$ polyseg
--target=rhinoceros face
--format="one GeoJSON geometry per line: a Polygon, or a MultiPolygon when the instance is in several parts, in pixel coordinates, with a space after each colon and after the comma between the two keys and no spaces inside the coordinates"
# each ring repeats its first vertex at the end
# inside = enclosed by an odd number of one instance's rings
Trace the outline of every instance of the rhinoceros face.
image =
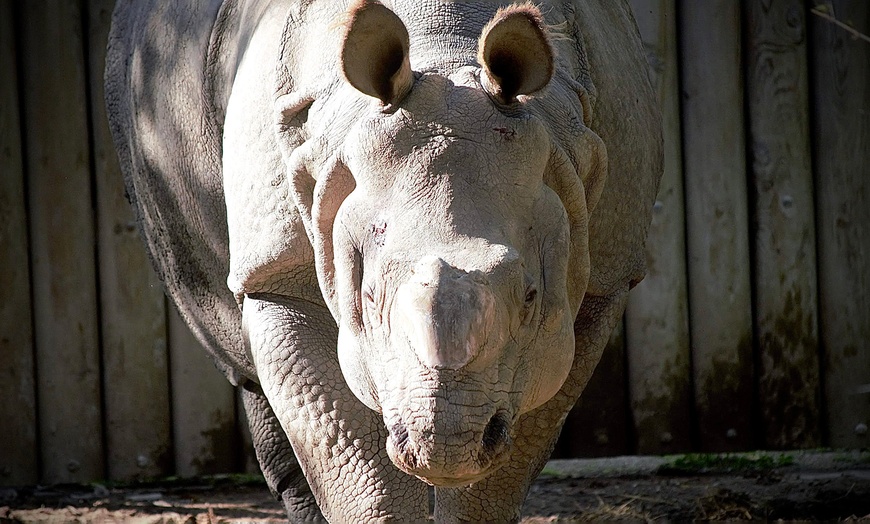
{"type": "Polygon", "coordinates": [[[359,125],[344,156],[357,185],[341,206],[333,231],[335,246],[335,278],[340,316],[339,355],[344,373],[356,395],[372,408],[382,412],[391,436],[388,449],[397,465],[439,484],[449,479],[470,480],[493,465],[510,445],[509,429],[517,416],[549,399],[563,383],[573,359],[573,313],[567,296],[568,219],[558,196],[542,182],[552,145],[542,125],[528,114],[502,115],[476,82],[471,70],[450,77],[423,75],[394,114],[377,114],[359,125]]]}
{"type": "MultiPolygon", "coordinates": [[[[352,86],[378,100],[348,133],[334,165],[317,182],[310,221],[323,235],[313,234],[321,286],[339,325],[338,353],[343,374],[357,398],[382,415],[389,434],[387,449],[396,466],[433,484],[443,486],[468,484],[484,477],[501,463],[511,446],[511,428],[519,416],[549,400],[564,383],[574,356],[573,322],[588,279],[587,202],[573,156],[566,157],[548,125],[532,108],[528,95],[548,85],[553,72],[551,51],[538,12],[530,7],[499,12],[481,36],[479,59],[483,67],[462,66],[445,73],[413,73],[408,62],[408,34],[396,16],[380,4],[364,3],[351,20],[343,56],[344,73],[352,86]]],[[[575,92],[572,98],[557,103],[580,105],[575,92]]],[[[570,133],[594,135],[583,127],[570,133]]]]}

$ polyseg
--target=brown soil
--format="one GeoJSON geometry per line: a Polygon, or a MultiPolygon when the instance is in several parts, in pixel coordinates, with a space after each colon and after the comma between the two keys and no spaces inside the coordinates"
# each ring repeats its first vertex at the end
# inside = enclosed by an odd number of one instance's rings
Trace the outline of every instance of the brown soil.
{"type": "Polygon", "coordinates": [[[605,520],[657,521],[728,520],[824,520],[870,520],[870,475],[859,478],[844,475],[835,477],[803,478],[797,475],[766,474],[757,476],[727,475],[664,477],[576,479],[541,479],[533,486],[524,509],[524,523],[565,522],[583,522],[605,520]]]}
{"type": "MultiPolygon", "coordinates": [[[[652,471],[585,474],[565,472],[565,468],[548,468],[532,487],[524,509],[522,522],[530,524],[608,520],[649,521],[724,520],[775,520],[870,521],[870,465],[862,462],[820,469],[790,466],[740,472],[674,471],[659,467],[652,471]]],[[[31,522],[58,523],[62,522],[95,523],[113,522],[146,523],[284,523],[282,508],[270,495],[262,481],[235,477],[212,478],[154,483],[109,489],[101,485],[84,486],[76,485],[12,489],[0,487],[0,523],[31,522]]]]}

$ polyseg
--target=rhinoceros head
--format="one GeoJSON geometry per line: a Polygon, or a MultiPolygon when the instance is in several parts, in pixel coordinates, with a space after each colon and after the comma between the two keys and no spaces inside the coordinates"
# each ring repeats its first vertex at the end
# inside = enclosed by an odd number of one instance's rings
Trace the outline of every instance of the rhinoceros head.
{"type": "Polygon", "coordinates": [[[339,329],[338,355],[347,384],[364,404],[381,413],[390,434],[386,447],[396,466],[435,485],[469,484],[497,467],[511,445],[511,428],[520,415],[543,404],[560,389],[574,358],[573,322],[589,278],[587,219],[604,183],[607,159],[600,139],[584,125],[583,89],[558,70],[547,29],[538,10],[530,5],[502,8],[482,30],[470,60],[453,60],[454,66],[420,71],[412,70],[408,30],[396,14],[376,2],[361,2],[350,13],[341,56],[346,88],[364,107],[349,123],[325,103],[309,108],[308,122],[343,122],[341,131],[329,123],[310,125],[311,134],[321,134],[293,153],[289,161],[293,190],[315,252],[319,283],[339,329]]]}

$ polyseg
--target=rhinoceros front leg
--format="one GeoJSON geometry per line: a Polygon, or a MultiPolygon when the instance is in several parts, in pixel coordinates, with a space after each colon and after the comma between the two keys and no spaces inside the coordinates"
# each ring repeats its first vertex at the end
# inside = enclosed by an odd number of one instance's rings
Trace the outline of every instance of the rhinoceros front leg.
{"type": "Polygon", "coordinates": [[[436,488],[435,520],[439,523],[474,522],[518,522],[522,505],[532,481],[540,473],[553,449],[566,416],[587,383],[616,324],[623,312],[627,296],[627,289],[606,297],[586,296],[581,306],[575,325],[576,352],[571,371],[564,385],[555,396],[539,408],[521,416],[517,423],[513,437],[514,444],[510,459],[504,466],[480,482],[461,488],[436,488]]]}
{"type": "Polygon", "coordinates": [[[337,329],[328,309],[312,302],[274,295],[256,294],[245,297],[243,308],[244,327],[250,343],[251,352],[263,390],[294,450],[324,517],[331,522],[366,522],[391,520],[403,522],[426,521],[428,512],[427,489],[423,483],[397,469],[386,454],[386,432],[381,417],[361,403],[348,388],[340,369],[336,351],[337,329]]]}
{"type": "Polygon", "coordinates": [[[258,462],[272,494],[282,501],[290,522],[325,522],[286,435],[259,385],[248,381],[241,388],[244,406],[258,462]]]}

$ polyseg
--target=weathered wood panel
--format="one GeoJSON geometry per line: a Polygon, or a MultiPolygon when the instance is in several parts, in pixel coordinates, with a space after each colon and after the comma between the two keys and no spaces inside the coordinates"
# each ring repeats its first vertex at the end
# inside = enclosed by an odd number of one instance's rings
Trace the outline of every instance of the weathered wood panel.
{"type": "Polygon", "coordinates": [[[238,434],[236,429],[235,396],[234,389],[214,365],[174,308],[170,305],[169,330],[173,417],[173,439],[175,443],[175,460],[176,474],[183,476],[220,473],[237,470],[238,434]]]}
{"type": "Polygon", "coordinates": [[[626,375],[624,323],[622,319],[614,329],[595,371],[577,403],[566,418],[561,437],[557,445],[558,456],[567,457],[583,456],[587,457],[621,455],[631,453],[630,444],[630,431],[627,412],[628,405],[626,375]]]}
{"type": "Polygon", "coordinates": [[[628,380],[637,451],[642,454],[667,453],[692,448],[691,406],[692,401],[686,269],[685,216],[679,108],[679,85],[677,51],[676,8],[674,0],[631,0],[648,56],[653,84],[656,90],[663,118],[664,150],[664,171],[655,205],[647,245],[648,276],[630,293],[626,315],[626,327],[628,380]]]}
{"type": "Polygon", "coordinates": [[[752,446],[753,383],[751,298],[743,108],[743,89],[741,59],[740,4],[731,0],[700,1],[683,0],[679,3],[682,65],[682,117],[683,129],[691,340],[699,447],[707,452],[746,449],[752,446]]]}
{"type": "Polygon", "coordinates": [[[20,129],[20,124],[12,2],[0,2],[0,79],[0,146],[0,387],[0,418],[3,428],[0,432],[0,485],[33,484],[38,480],[35,382],[34,371],[28,244],[20,129]]]}
{"type": "Polygon", "coordinates": [[[173,473],[166,322],[163,290],[152,269],[136,226],[131,208],[125,197],[122,177],[107,123],[102,79],[105,66],[105,51],[114,0],[90,0],[88,4],[88,48],[93,164],[96,179],[103,367],[104,371],[104,389],[110,393],[105,398],[106,451],[109,479],[126,480],[167,475],[173,473]]]}
{"type": "Polygon", "coordinates": [[[80,3],[73,0],[35,0],[19,3],[22,59],[22,87],[25,128],[26,166],[29,194],[32,270],[42,475],[42,482],[90,481],[104,477],[96,272],[92,205],[85,65],[80,3]]]}
{"type": "MultiPolygon", "coordinates": [[[[870,108],[870,44],[853,38],[849,33],[818,17],[813,17],[811,48],[814,68],[814,151],[819,261],[820,330],[825,354],[825,392],[827,404],[827,427],[830,446],[857,448],[870,445],[867,428],[870,423],[870,393],[859,388],[870,385],[870,108]]],[[[865,34],[870,34],[870,2],[835,0],[830,4],[837,19],[848,23],[865,34]]]]}
{"type": "Polygon", "coordinates": [[[746,3],[746,81],[750,136],[748,149],[754,193],[754,244],[755,334],[757,342],[759,429],[765,448],[786,449],[821,446],[821,397],[818,350],[817,279],[812,172],[810,150],[806,34],[804,3],[800,0],[769,0],[746,3]]]}

